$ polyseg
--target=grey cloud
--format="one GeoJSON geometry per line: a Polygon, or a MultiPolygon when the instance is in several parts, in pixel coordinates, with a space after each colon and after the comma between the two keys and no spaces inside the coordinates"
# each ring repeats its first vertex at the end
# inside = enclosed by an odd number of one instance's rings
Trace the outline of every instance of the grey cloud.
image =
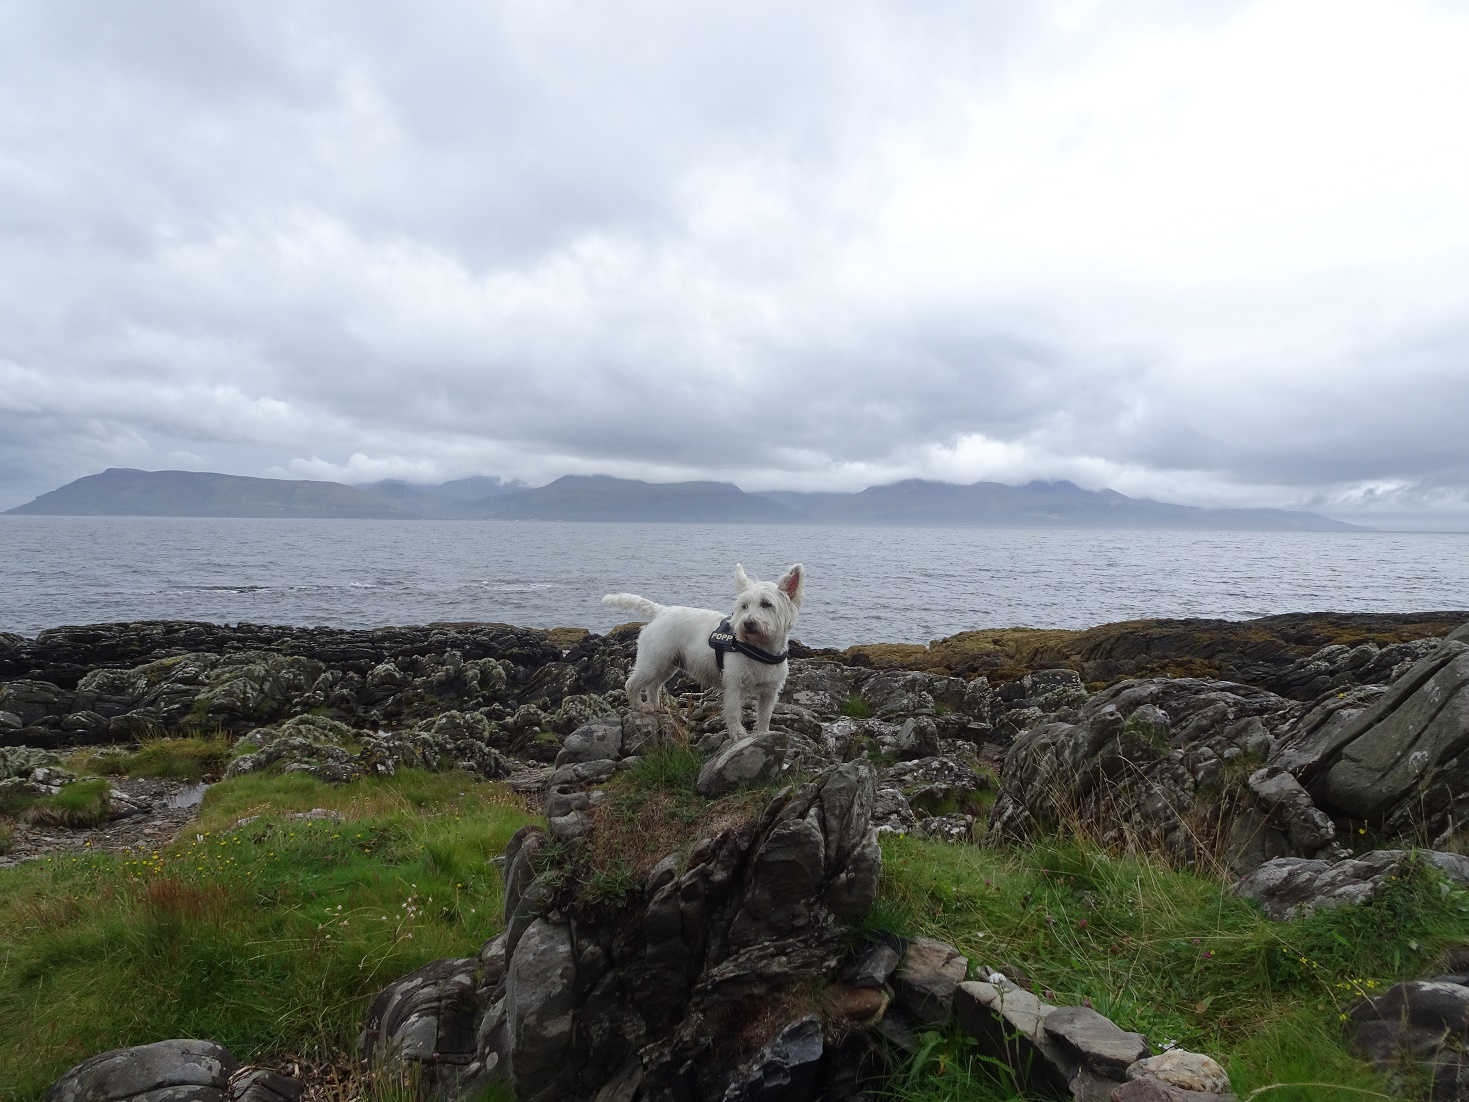
{"type": "MultiPolygon", "coordinates": [[[[0,64],[18,95],[0,107],[0,268],[15,276],[0,302],[0,506],[106,465],[200,465],[250,474],[363,459],[453,475],[597,468],[821,481],[834,470],[934,475],[931,451],[978,439],[1014,450],[1014,468],[1040,475],[1098,468],[1173,487],[1182,500],[1257,490],[1262,505],[1314,500],[1345,510],[1450,508],[1469,481],[1469,329],[1444,322],[1452,302],[1375,327],[1342,306],[1343,348],[1260,363],[1237,370],[1238,348],[1216,348],[1170,312],[1176,301],[1209,315],[1211,258],[1175,282],[1144,270],[1116,284],[1086,268],[1036,275],[1044,224],[1012,241],[997,233],[1016,213],[956,190],[953,209],[903,209],[909,174],[978,171],[972,196],[1016,158],[1053,156],[1062,180],[1092,115],[1036,103],[1120,44],[1165,32],[1202,45],[1237,32],[1237,5],[1137,5],[1110,27],[1056,28],[1045,5],[988,4],[603,8],[574,5],[161,4],[116,6],[36,1],[0,11],[0,64]],[[963,157],[979,114],[1035,111],[1036,133],[963,157]],[[956,227],[942,250],[910,256],[907,217],[956,227]]],[[[1263,286],[1223,290],[1259,299],[1259,324],[1296,324],[1263,286]]],[[[1100,180],[1080,175],[1061,201],[1080,202],[1100,180]]],[[[990,476],[978,465],[950,477],[990,476]]]]}

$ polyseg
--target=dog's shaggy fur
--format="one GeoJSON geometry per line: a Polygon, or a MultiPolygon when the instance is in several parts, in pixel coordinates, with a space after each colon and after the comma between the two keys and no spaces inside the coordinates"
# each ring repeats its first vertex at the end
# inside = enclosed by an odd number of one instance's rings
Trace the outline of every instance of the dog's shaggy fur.
{"type": "MultiPolygon", "coordinates": [[[[728,734],[737,739],[745,734],[741,709],[746,698],[753,693],[757,706],[756,732],[768,731],[775,702],[787,676],[788,662],[768,665],[734,651],[725,655],[722,675],[707,639],[725,616],[717,611],[681,606],[664,606],[631,593],[604,595],[603,603],[652,618],[639,634],[636,663],[625,685],[630,707],[656,712],[664,683],[680,668],[707,689],[722,684],[724,717],[728,734]]],[[[795,564],[776,582],[752,580],[738,563],[735,569],[737,596],[730,620],[737,640],[774,654],[783,653],[803,597],[805,574],[802,564],[795,564]]]]}

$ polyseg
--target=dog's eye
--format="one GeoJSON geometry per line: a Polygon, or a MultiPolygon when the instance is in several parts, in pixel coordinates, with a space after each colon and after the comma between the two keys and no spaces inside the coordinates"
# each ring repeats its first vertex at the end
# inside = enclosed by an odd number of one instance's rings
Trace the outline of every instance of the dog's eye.
{"type": "Polygon", "coordinates": [[[760,603],[762,608],[773,608],[772,603],[767,599],[762,599],[760,603]]]}

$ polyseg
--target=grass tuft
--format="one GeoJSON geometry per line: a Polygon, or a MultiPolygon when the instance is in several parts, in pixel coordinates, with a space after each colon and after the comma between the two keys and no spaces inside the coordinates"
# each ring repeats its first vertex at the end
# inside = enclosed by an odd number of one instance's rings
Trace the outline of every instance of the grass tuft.
{"type": "Polygon", "coordinates": [[[871,716],[871,708],[868,702],[859,694],[851,694],[842,705],[841,714],[850,718],[865,719],[871,716]]]}
{"type": "Polygon", "coordinates": [[[111,808],[107,795],[109,784],[105,779],[96,778],[74,782],[64,787],[56,794],[38,798],[21,813],[25,821],[36,824],[80,828],[100,826],[110,820],[111,808]]]}
{"type": "Polygon", "coordinates": [[[110,749],[74,757],[68,764],[77,771],[106,775],[119,775],[179,779],[194,782],[222,775],[229,762],[232,752],[230,739],[222,734],[185,737],[153,738],[143,740],[137,750],[129,752],[110,749]]]}

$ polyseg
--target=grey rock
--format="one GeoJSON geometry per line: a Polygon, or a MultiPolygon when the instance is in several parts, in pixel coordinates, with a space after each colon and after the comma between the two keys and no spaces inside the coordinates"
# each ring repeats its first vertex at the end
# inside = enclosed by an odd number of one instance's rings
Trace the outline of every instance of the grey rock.
{"type": "Polygon", "coordinates": [[[1139,1060],[1128,1067],[1124,1073],[1129,1080],[1154,1080],[1190,1091],[1224,1093],[1231,1089],[1228,1076],[1217,1062],[1205,1055],[1180,1049],[1174,1049],[1167,1052],[1139,1060]]]}
{"type": "Polygon", "coordinates": [[[1469,986],[1451,982],[1420,980],[1396,983],[1381,994],[1360,1000],[1348,1010],[1348,1021],[1354,1023],[1381,1020],[1399,1022],[1412,1026],[1469,1041],[1469,986]]]}
{"type": "Polygon", "coordinates": [[[230,1078],[228,1089],[228,1102],[297,1102],[305,1094],[306,1084],[292,1077],[267,1068],[243,1068],[230,1078]]]}
{"type": "Polygon", "coordinates": [[[1309,770],[1308,788],[1323,808],[1356,818],[1383,819],[1403,829],[1412,825],[1416,816],[1424,818],[1430,831],[1440,830],[1451,821],[1460,821],[1469,805],[1469,644],[1449,640],[1398,680],[1378,702],[1335,736],[1334,744],[1321,746],[1321,756],[1309,770]]]}
{"type": "Polygon", "coordinates": [[[1388,878],[1403,875],[1407,865],[1415,856],[1454,882],[1469,885],[1469,856],[1435,851],[1378,850],[1334,862],[1316,859],[1275,858],[1241,878],[1234,887],[1235,895],[1258,901],[1272,919],[1287,919],[1308,914],[1318,909],[1368,901],[1379,891],[1388,878]]]}
{"type": "Polygon", "coordinates": [[[882,988],[887,984],[901,961],[904,945],[891,935],[880,935],[879,939],[868,944],[864,950],[843,973],[843,981],[854,987],[882,988]]]}
{"type": "Polygon", "coordinates": [[[1311,857],[1336,842],[1335,826],[1328,815],[1315,806],[1307,792],[1291,774],[1278,767],[1265,767],[1252,774],[1246,782],[1273,826],[1285,833],[1294,852],[1311,857]]]}
{"type": "Polygon", "coordinates": [[[1120,1081],[1130,1065],[1152,1054],[1142,1034],[1122,1030],[1109,1019],[1089,1007],[1072,1006],[1057,1009],[1046,1016],[1043,1025],[1046,1034],[1065,1048],[1083,1065],[1095,1071],[1120,1081]]]}
{"type": "Polygon", "coordinates": [[[743,1067],[737,1071],[722,1097],[722,1102],[806,1102],[811,1099],[820,1075],[824,1047],[821,1021],[814,1016],[808,1016],[786,1026],[743,1067]]]}
{"type": "Polygon", "coordinates": [[[700,771],[696,785],[698,793],[713,799],[745,787],[769,780],[778,775],[785,757],[787,737],[775,732],[748,736],[731,743],[706,762],[700,771]]]}
{"type": "Polygon", "coordinates": [[[422,722],[409,731],[387,731],[362,735],[358,764],[364,772],[389,777],[401,768],[417,768],[438,772],[456,769],[488,779],[500,779],[511,774],[510,762],[492,746],[495,734],[494,726],[481,714],[450,711],[422,722]]]}
{"type": "Polygon", "coordinates": [[[374,1000],[358,1044],[367,1062],[403,1067],[417,1066],[429,1084],[441,1089],[454,1085],[475,1057],[477,1029],[482,1006],[478,996],[481,961],[477,957],[434,961],[387,986],[374,1000]]]}
{"type": "Polygon", "coordinates": [[[825,839],[819,823],[809,818],[783,820],[774,824],[761,843],[753,858],[741,907],[731,927],[731,944],[739,947],[787,936],[817,920],[810,902],[820,894],[826,866],[825,839]]]}
{"type": "Polygon", "coordinates": [[[999,839],[1020,841],[1069,821],[1093,826],[1104,843],[1151,845],[1179,862],[1197,859],[1201,842],[1212,852],[1223,849],[1240,872],[1286,846],[1284,831],[1276,830],[1268,846],[1255,840],[1265,816],[1244,823],[1229,811],[1239,803],[1239,791],[1220,791],[1226,775],[1222,763],[1243,757],[1245,748],[1296,717],[1301,707],[1266,691],[1232,683],[1184,678],[1156,678],[1123,682],[1089,698],[1073,718],[1030,725],[1006,751],[997,798],[990,814],[989,833],[999,839]]]}
{"type": "Polygon", "coordinates": [[[54,726],[63,715],[73,710],[74,694],[48,682],[24,679],[17,679],[0,683],[0,710],[18,717],[17,727],[39,725],[54,726]]]}
{"type": "Polygon", "coordinates": [[[545,841],[545,834],[535,825],[527,825],[518,829],[508,842],[505,849],[503,875],[504,882],[502,919],[507,923],[516,912],[521,895],[538,876],[537,857],[545,841]]]}
{"type": "Polygon", "coordinates": [[[1022,676],[1020,680],[1026,697],[1032,699],[1043,697],[1058,690],[1085,690],[1080,674],[1076,670],[1062,668],[1033,671],[1022,676]]]}
{"type": "Polygon", "coordinates": [[[574,1040],[573,1029],[576,1004],[575,956],[568,925],[539,917],[527,928],[514,947],[507,970],[505,988],[506,1012],[510,1043],[509,1058],[510,1077],[518,1099],[524,1102],[546,1102],[566,1096],[569,1078],[574,1069],[568,1066],[574,1040]]]}
{"type": "Polygon", "coordinates": [[[978,1041],[982,1051],[1018,1070],[1019,1086],[1069,1092],[1069,1085],[1077,1070],[1077,1063],[1063,1047],[1044,1031],[1044,1020],[1058,1008],[998,975],[995,982],[970,981],[959,984],[954,993],[953,1008],[955,1017],[965,1032],[978,1041]]]}
{"type": "Polygon", "coordinates": [[[909,943],[898,968],[892,978],[895,1004],[920,1024],[937,1025],[947,1022],[951,1014],[955,991],[967,974],[969,961],[950,944],[928,938],[918,938],[909,943]]]}
{"type": "Polygon", "coordinates": [[[174,1039],[103,1052],[70,1069],[47,1091],[46,1102],[120,1102],[151,1094],[161,1102],[226,1102],[230,1077],[239,1065],[228,1049],[211,1041],[186,1039],[174,1039]]]}
{"type": "Polygon", "coordinates": [[[0,747],[0,779],[15,778],[29,778],[37,770],[56,766],[61,759],[52,751],[26,746],[15,747],[0,747]]]}
{"type": "Polygon", "coordinates": [[[361,775],[362,770],[351,753],[340,747],[319,743],[305,737],[279,736],[256,753],[243,755],[232,760],[227,770],[227,776],[238,776],[267,769],[279,765],[281,772],[304,772],[329,782],[344,783],[361,775]]]}
{"type": "Polygon", "coordinates": [[[77,685],[77,703],[110,718],[124,714],[140,704],[150,688],[149,680],[141,671],[134,669],[101,669],[91,671],[81,678],[77,685]]]}
{"type": "Polygon", "coordinates": [[[555,765],[559,767],[571,763],[599,760],[616,760],[622,755],[622,723],[619,717],[614,716],[605,720],[599,720],[579,726],[565,738],[555,760],[555,765]]]}
{"type": "Polygon", "coordinates": [[[883,774],[884,781],[899,788],[910,808],[918,815],[943,815],[973,805],[978,794],[991,790],[990,782],[968,766],[951,757],[940,756],[914,761],[901,761],[886,769],[883,774]]]}
{"type": "Polygon", "coordinates": [[[293,698],[307,691],[326,669],[322,662],[313,659],[260,652],[247,651],[218,657],[209,667],[204,688],[197,694],[190,711],[194,721],[198,726],[238,729],[241,725],[267,723],[285,716],[293,698]]]}
{"type": "Polygon", "coordinates": [[[932,677],[921,672],[898,670],[884,670],[870,676],[861,684],[861,695],[868,704],[874,717],[881,719],[905,719],[916,716],[933,716],[936,710],[936,701],[930,692],[932,677]]]}
{"type": "Polygon", "coordinates": [[[611,778],[617,771],[617,762],[607,759],[597,759],[585,761],[573,762],[556,767],[547,782],[549,788],[573,786],[586,787],[602,784],[611,778]]]}
{"type": "Polygon", "coordinates": [[[888,783],[880,782],[874,793],[873,821],[880,833],[894,832],[900,834],[906,834],[917,830],[919,820],[912,810],[900,789],[888,783]]]}
{"type": "Polygon", "coordinates": [[[973,840],[974,816],[962,813],[953,813],[943,816],[926,817],[918,821],[915,831],[922,836],[951,844],[964,844],[973,840]]]}

